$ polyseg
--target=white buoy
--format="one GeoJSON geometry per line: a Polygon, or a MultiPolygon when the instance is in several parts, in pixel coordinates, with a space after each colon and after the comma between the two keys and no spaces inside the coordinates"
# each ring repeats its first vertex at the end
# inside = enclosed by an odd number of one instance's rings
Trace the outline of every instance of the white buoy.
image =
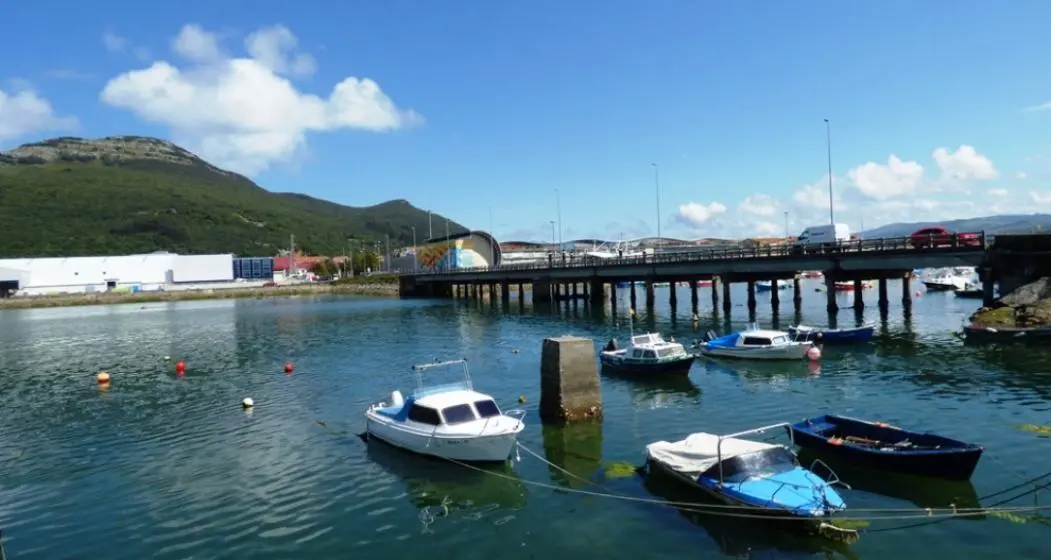
{"type": "Polygon", "coordinates": [[[812,361],[818,361],[821,357],[821,352],[819,348],[815,346],[811,346],[813,347],[809,348],[806,354],[807,358],[812,361]]]}
{"type": "Polygon", "coordinates": [[[254,406],[254,402],[252,398],[248,397],[245,397],[242,401],[242,407],[246,409],[252,408],[254,406]]]}

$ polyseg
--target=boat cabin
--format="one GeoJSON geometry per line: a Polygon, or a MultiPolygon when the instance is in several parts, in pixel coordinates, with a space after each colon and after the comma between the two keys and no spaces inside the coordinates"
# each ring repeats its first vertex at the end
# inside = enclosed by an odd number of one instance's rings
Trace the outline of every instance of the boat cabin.
{"type": "Polygon", "coordinates": [[[410,421],[431,426],[462,424],[501,416],[502,412],[490,396],[470,390],[451,391],[419,394],[414,394],[402,403],[393,402],[390,406],[377,409],[377,413],[391,418],[397,421],[410,421]]]}
{"type": "Polygon", "coordinates": [[[765,346],[780,345],[789,343],[791,339],[788,333],[777,331],[754,330],[752,331],[746,331],[739,334],[738,346],[765,346]]]}

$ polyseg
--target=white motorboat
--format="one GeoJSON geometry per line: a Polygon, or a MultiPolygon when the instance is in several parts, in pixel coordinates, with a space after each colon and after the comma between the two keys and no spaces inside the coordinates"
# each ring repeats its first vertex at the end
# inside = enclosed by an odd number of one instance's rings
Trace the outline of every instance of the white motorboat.
{"type": "Polygon", "coordinates": [[[687,375],[694,361],[694,356],[686,351],[685,347],[678,342],[665,340],[658,332],[631,336],[629,346],[625,348],[617,348],[615,340],[611,339],[599,356],[603,366],[626,373],[631,373],[652,375],[667,374],[687,375]]]}
{"type": "Polygon", "coordinates": [[[965,290],[969,279],[968,275],[961,270],[947,269],[939,272],[933,275],[923,279],[923,283],[928,291],[950,291],[965,290]]]}
{"type": "Polygon", "coordinates": [[[704,356],[768,360],[787,360],[804,358],[813,345],[813,341],[796,341],[788,332],[753,328],[749,330],[741,331],[720,337],[716,337],[713,333],[709,332],[704,341],[697,344],[696,349],[704,356]]]}
{"type": "Polygon", "coordinates": [[[417,379],[417,389],[406,399],[398,390],[391,393],[389,402],[381,402],[369,406],[365,413],[368,436],[412,452],[466,462],[503,462],[511,456],[519,434],[523,429],[524,410],[513,410],[502,412],[491,396],[474,390],[466,359],[413,366],[417,379]],[[422,374],[429,368],[463,365],[463,380],[456,383],[424,388],[422,374]]]}

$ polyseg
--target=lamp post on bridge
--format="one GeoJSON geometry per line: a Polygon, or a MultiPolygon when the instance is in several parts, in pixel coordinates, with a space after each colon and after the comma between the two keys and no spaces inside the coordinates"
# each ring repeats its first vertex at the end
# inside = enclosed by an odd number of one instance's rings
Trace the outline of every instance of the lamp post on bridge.
{"type": "Polygon", "coordinates": [[[827,162],[828,168],[829,198],[830,224],[834,225],[833,196],[833,182],[832,173],[831,150],[830,120],[826,117],[824,121],[826,125],[827,162]]]}
{"type": "Polygon", "coordinates": [[[418,272],[417,241],[416,228],[415,226],[411,226],[413,237],[413,249],[414,267],[414,271],[413,269],[414,274],[418,272]]]}
{"type": "Polygon", "coordinates": [[[560,205],[560,193],[558,189],[555,189],[556,199],[556,207],[558,226],[558,251],[561,252],[562,250],[562,245],[563,241],[562,236],[562,225],[560,205]]]}
{"type": "Polygon", "coordinates": [[[657,253],[659,249],[662,243],[661,230],[661,220],[660,197],[659,168],[658,164],[651,162],[651,165],[654,170],[654,177],[656,196],[656,214],[657,221],[656,225],[657,231],[657,253]]]}

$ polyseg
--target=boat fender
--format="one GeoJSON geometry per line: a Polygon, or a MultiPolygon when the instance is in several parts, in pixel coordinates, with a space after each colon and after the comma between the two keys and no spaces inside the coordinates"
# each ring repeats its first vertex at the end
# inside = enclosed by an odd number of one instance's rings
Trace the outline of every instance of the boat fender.
{"type": "Polygon", "coordinates": [[[400,407],[404,405],[404,399],[400,391],[394,390],[390,395],[390,402],[392,407],[400,407]]]}

